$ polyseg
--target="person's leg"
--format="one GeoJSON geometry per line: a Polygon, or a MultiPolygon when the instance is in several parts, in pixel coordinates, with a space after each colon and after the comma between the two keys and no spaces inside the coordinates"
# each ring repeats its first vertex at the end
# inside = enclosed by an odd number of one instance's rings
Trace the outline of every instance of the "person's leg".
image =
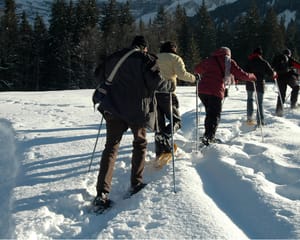
{"type": "Polygon", "coordinates": [[[247,120],[250,121],[253,119],[253,91],[247,91],[247,120]]]}
{"type": "Polygon", "coordinates": [[[222,109],[222,99],[214,96],[200,94],[200,98],[205,107],[206,114],[205,121],[205,130],[204,137],[205,137],[210,140],[215,138],[215,134],[219,123],[222,109]]]}
{"type": "Polygon", "coordinates": [[[100,169],[98,175],[97,186],[96,184],[97,195],[99,195],[103,192],[105,193],[109,193],[111,188],[111,184],[114,168],[115,163],[121,139],[123,134],[128,128],[127,124],[123,121],[119,119],[115,118],[110,114],[105,113],[106,127],[106,140],[105,147],[102,153],[100,164],[100,169]]]}
{"type": "Polygon", "coordinates": [[[297,81],[296,79],[294,80],[295,79],[288,81],[288,84],[292,89],[290,101],[291,101],[291,107],[292,109],[297,107],[297,103],[299,90],[299,86],[297,81]]]}
{"type": "Polygon", "coordinates": [[[164,101],[165,94],[158,93],[157,95],[156,93],[157,105],[157,115],[158,125],[158,129],[155,133],[155,152],[157,157],[164,151],[164,147],[162,144],[162,133],[164,133],[166,128],[166,123],[165,110],[164,106],[165,100],[164,101]]]}
{"type": "Polygon", "coordinates": [[[131,186],[134,187],[138,185],[139,184],[143,183],[143,175],[145,163],[146,152],[147,148],[146,129],[147,128],[136,126],[132,126],[131,129],[133,133],[134,138],[133,143],[132,162],[131,175],[131,186]]]}
{"type": "Polygon", "coordinates": [[[277,80],[279,91],[277,99],[276,111],[276,115],[278,116],[282,116],[283,112],[283,106],[281,105],[285,103],[286,90],[287,86],[287,85],[284,79],[281,78],[277,80]],[[281,102],[282,100],[282,103],[281,102]]]}
{"type": "Polygon", "coordinates": [[[260,92],[257,92],[257,102],[258,100],[257,113],[256,117],[257,119],[257,124],[260,124],[260,122],[263,126],[264,124],[264,114],[263,101],[264,93],[260,92]]]}

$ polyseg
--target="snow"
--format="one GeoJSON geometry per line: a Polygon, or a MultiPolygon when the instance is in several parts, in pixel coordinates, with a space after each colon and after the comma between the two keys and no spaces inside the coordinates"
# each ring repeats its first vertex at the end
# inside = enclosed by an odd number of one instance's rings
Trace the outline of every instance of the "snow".
{"type": "MultiPolygon", "coordinates": [[[[286,105],[284,118],[274,116],[277,91],[273,83],[269,83],[264,99],[266,124],[263,128],[252,129],[244,124],[246,112],[246,93],[243,85],[230,89],[229,96],[224,102],[221,122],[216,135],[225,143],[216,145],[196,152],[195,136],[196,106],[195,87],[178,87],[177,91],[183,123],[182,129],[175,134],[174,138],[179,147],[175,157],[174,168],[172,162],[160,170],[154,169],[151,164],[155,156],[154,152],[153,133],[148,131],[148,151],[144,179],[148,184],[142,191],[128,199],[122,199],[129,186],[132,139],[130,130],[124,135],[115,168],[112,191],[109,197],[116,203],[112,209],[103,215],[96,216],[88,212],[88,207],[96,192],[95,188],[100,157],[105,140],[105,120],[102,127],[90,172],[88,172],[92,154],[98,131],[101,115],[93,110],[91,98],[92,90],[55,91],[49,92],[0,92],[0,138],[1,202],[0,238],[31,239],[216,239],[260,239],[265,238],[300,239],[300,110],[289,110],[289,104],[286,105]]],[[[203,107],[199,100],[199,135],[202,135],[204,115],[203,107]]]]}

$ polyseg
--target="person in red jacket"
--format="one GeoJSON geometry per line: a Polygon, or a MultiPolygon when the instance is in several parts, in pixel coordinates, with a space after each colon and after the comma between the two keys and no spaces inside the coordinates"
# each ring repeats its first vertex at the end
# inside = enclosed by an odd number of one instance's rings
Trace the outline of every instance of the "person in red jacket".
{"type": "Polygon", "coordinates": [[[225,83],[231,81],[232,76],[236,79],[244,81],[256,81],[256,76],[252,73],[245,72],[231,57],[231,50],[227,47],[221,47],[213,52],[210,56],[199,63],[195,68],[195,73],[201,74],[201,79],[198,85],[198,95],[205,108],[206,114],[205,120],[204,124],[205,130],[202,140],[203,144],[208,145],[215,142],[220,142],[215,137],[216,131],[220,120],[222,108],[222,101],[224,97],[225,91],[225,83]]]}

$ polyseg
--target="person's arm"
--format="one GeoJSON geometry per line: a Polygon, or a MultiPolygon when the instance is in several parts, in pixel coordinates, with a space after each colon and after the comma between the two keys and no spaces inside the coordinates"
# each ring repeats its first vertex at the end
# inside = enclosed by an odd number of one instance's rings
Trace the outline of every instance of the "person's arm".
{"type": "Polygon", "coordinates": [[[245,72],[241,67],[239,67],[237,63],[232,59],[231,60],[231,72],[234,76],[236,79],[246,81],[256,81],[256,76],[252,73],[245,72]]]}
{"type": "Polygon", "coordinates": [[[190,73],[187,71],[184,63],[182,58],[178,56],[176,56],[176,58],[174,60],[174,67],[175,73],[177,76],[177,78],[183,81],[191,82],[195,82],[196,78],[195,78],[194,74],[190,73]]]}
{"type": "Polygon", "coordinates": [[[300,69],[300,63],[298,62],[294,59],[290,57],[289,59],[291,63],[292,67],[297,68],[295,69],[300,69]]]}

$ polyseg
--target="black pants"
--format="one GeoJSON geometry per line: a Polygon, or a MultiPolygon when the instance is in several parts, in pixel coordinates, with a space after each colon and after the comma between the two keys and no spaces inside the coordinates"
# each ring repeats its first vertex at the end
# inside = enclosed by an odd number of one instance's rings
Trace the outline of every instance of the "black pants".
{"type": "Polygon", "coordinates": [[[131,187],[143,182],[143,176],[145,160],[147,143],[146,136],[146,128],[140,126],[130,125],[122,120],[115,117],[109,113],[105,113],[104,117],[106,121],[106,141],[104,150],[103,150],[101,159],[100,166],[96,188],[98,195],[102,192],[110,192],[115,163],[117,157],[119,146],[123,135],[129,127],[134,135],[132,156],[131,163],[132,164],[131,171],[131,187]]]}
{"type": "MultiPolygon", "coordinates": [[[[297,80],[297,79],[290,78],[286,78],[283,74],[283,76],[279,76],[278,82],[277,80],[280,95],[281,95],[283,105],[285,102],[287,86],[290,86],[292,89],[290,100],[291,104],[291,108],[297,107],[296,106],[298,98],[299,86],[297,80]]],[[[277,101],[276,109],[276,113],[281,113],[283,109],[283,107],[281,103],[280,96],[278,96],[277,101]]]]}
{"type": "MultiPolygon", "coordinates": [[[[157,156],[161,154],[163,152],[169,152],[170,150],[170,146],[165,146],[159,141],[157,141],[157,135],[161,135],[161,137],[166,138],[164,142],[170,141],[171,128],[170,119],[171,121],[170,100],[170,94],[168,93],[157,93],[156,96],[157,102],[157,106],[158,128],[158,132],[155,133],[156,137],[155,138],[155,148],[156,154],[157,156]],[[169,124],[166,124],[167,119],[169,122],[169,124]]],[[[172,92],[172,96],[173,126],[173,133],[174,133],[179,129],[181,128],[181,117],[178,108],[179,108],[179,104],[177,96],[173,93],[172,92]]]]}
{"type": "Polygon", "coordinates": [[[204,125],[205,129],[204,136],[205,137],[209,139],[213,139],[215,136],[218,125],[220,121],[222,108],[222,99],[218,97],[211,95],[203,94],[199,94],[199,97],[205,108],[206,115],[204,125]]]}

